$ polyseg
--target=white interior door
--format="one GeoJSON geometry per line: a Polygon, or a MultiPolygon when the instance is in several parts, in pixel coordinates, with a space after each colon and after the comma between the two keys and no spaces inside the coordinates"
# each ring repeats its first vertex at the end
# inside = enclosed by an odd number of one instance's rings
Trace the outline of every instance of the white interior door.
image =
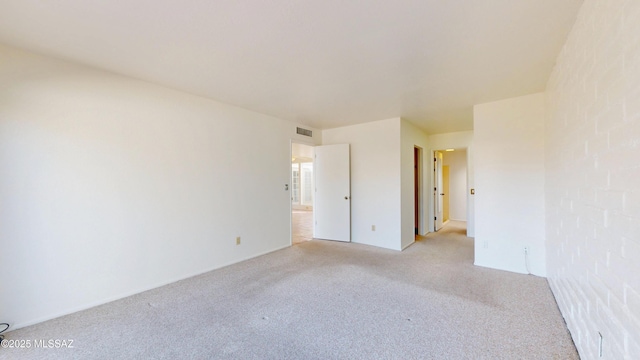
{"type": "Polygon", "coordinates": [[[436,151],[434,154],[434,175],[435,179],[434,203],[435,207],[434,211],[435,215],[435,232],[441,229],[443,225],[443,200],[444,195],[443,190],[443,182],[442,169],[443,157],[442,152],[436,151]]]}
{"type": "Polygon", "coordinates": [[[314,238],[350,242],[350,167],[349,144],[315,146],[315,160],[314,164],[315,184],[314,225],[314,238]]]}

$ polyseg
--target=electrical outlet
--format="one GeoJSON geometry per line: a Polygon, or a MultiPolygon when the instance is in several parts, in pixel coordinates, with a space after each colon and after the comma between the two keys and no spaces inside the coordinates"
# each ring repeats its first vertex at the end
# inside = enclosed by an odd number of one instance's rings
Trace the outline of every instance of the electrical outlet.
{"type": "Polygon", "coordinates": [[[240,245],[241,243],[241,237],[239,236],[237,237],[236,238],[236,245],[240,245]]]}
{"type": "Polygon", "coordinates": [[[371,226],[371,231],[376,231],[376,226],[374,225],[371,226]]]}

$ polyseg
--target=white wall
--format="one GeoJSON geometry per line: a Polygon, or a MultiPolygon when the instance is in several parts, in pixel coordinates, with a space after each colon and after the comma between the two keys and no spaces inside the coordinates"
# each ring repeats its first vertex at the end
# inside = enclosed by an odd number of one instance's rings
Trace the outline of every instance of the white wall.
{"type": "Polygon", "coordinates": [[[129,295],[287,246],[290,240],[290,198],[284,187],[290,180],[290,141],[295,138],[295,124],[136,80],[0,46],[0,230],[0,318],[17,328],[129,295]],[[235,236],[242,236],[242,245],[235,246],[235,236]]]}
{"type": "Polygon", "coordinates": [[[428,185],[430,169],[430,155],[428,149],[427,135],[421,130],[406,120],[401,120],[401,202],[402,242],[401,247],[403,249],[415,242],[415,204],[414,149],[416,147],[422,149],[422,159],[421,170],[423,171],[421,188],[422,192],[420,209],[423,211],[419,214],[420,222],[419,232],[423,234],[427,232],[425,224],[428,224],[428,200],[431,193],[428,185]]]}
{"type": "Polygon", "coordinates": [[[451,152],[443,152],[443,166],[449,166],[449,216],[450,220],[466,221],[467,217],[467,150],[458,150],[451,152]]]}
{"type": "Polygon", "coordinates": [[[535,275],[546,276],[545,252],[544,153],[544,132],[545,98],[544,93],[530,95],[474,106],[475,210],[476,219],[475,248],[475,265],[523,273],[527,273],[524,248],[529,247],[529,271],[535,275]]]}
{"type": "MultiPolygon", "coordinates": [[[[467,212],[466,216],[467,222],[467,236],[471,237],[475,237],[475,196],[470,194],[470,190],[474,188],[475,184],[474,175],[474,160],[473,151],[474,131],[464,131],[462,132],[457,132],[440,134],[436,134],[428,136],[428,141],[432,156],[434,150],[441,150],[450,148],[461,149],[467,149],[467,212]]],[[[434,219],[434,205],[432,196],[429,205],[429,219],[434,219]]],[[[430,172],[430,181],[429,188],[433,188],[434,185],[433,172],[430,172]]],[[[433,221],[429,221],[429,231],[434,231],[434,226],[433,221]]]]}
{"type": "Polygon", "coordinates": [[[603,359],[640,359],[640,52],[640,0],[615,0],[607,1],[585,0],[573,29],[558,59],[547,89],[548,114],[546,128],[546,147],[547,257],[549,282],[580,354],[583,359],[598,359],[599,332],[603,337],[603,359]]]}
{"type": "Polygon", "coordinates": [[[400,122],[400,117],[356,125],[325,130],[322,131],[322,137],[323,145],[340,144],[350,143],[351,161],[351,238],[353,242],[371,245],[397,250],[401,250],[401,203],[400,122]],[[376,225],[376,230],[372,232],[372,225],[376,225]]]}

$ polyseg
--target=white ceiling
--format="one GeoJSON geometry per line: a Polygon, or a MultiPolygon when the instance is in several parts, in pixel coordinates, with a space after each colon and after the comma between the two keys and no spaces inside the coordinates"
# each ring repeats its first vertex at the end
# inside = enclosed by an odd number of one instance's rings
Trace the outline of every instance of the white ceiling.
{"type": "Polygon", "coordinates": [[[0,0],[0,42],[94,66],[323,129],[401,116],[432,134],[472,129],[472,105],[542,91],[562,46],[574,21],[582,0],[203,0],[128,0],[124,1],[76,0],[0,0]]]}

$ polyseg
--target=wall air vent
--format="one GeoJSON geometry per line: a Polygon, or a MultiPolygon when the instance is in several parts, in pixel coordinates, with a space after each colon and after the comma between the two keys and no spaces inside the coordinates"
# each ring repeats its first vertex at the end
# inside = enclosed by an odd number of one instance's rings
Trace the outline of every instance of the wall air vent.
{"type": "Polygon", "coordinates": [[[312,137],[312,130],[305,129],[303,128],[297,127],[297,134],[301,134],[300,135],[312,137]]]}

